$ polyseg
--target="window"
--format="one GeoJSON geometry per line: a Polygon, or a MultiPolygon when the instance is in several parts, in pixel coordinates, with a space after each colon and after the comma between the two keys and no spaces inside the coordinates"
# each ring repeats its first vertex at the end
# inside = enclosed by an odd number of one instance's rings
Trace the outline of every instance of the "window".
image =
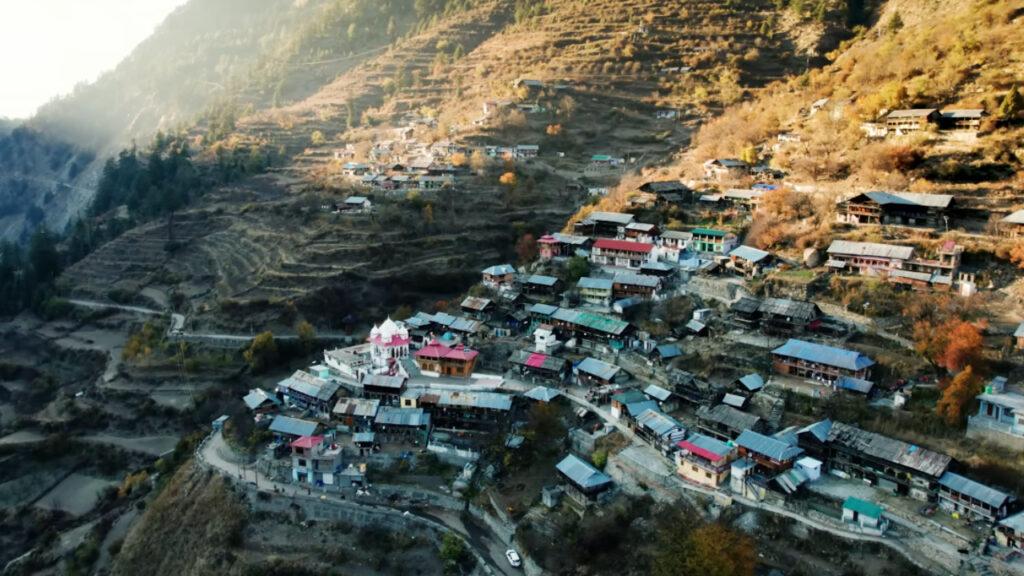
{"type": "Polygon", "coordinates": [[[305,467],[306,465],[306,460],[304,459],[299,459],[298,462],[298,466],[301,467],[305,467]]]}

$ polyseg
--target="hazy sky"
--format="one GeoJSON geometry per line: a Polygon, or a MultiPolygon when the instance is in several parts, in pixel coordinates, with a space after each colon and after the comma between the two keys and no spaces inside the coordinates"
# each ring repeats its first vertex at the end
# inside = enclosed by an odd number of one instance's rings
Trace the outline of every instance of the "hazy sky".
{"type": "Polygon", "coordinates": [[[187,0],[0,0],[0,117],[26,117],[54,96],[68,93],[79,81],[92,81],[102,72],[112,69],[172,11],[187,0]]]}

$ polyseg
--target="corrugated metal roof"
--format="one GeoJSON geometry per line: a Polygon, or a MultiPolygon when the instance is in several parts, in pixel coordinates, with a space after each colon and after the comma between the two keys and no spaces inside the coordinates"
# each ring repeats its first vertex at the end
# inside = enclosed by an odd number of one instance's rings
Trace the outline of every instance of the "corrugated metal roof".
{"type": "Polygon", "coordinates": [[[594,249],[609,250],[624,252],[642,253],[645,254],[650,253],[653,249],[653,245],[648,243],[639,242],[624,240],[620,240],[601,238],[594,243],[594,249]]]}
{"type": "Polygon", "coordinates": [[[590,214],[585,218],[588,220],[597,221],[612,222],[617,224],[626,225],[630,223],[634,220],[634,215],[626,213],[595,211],[590,214]]]}
{"type": "Polygon", "coordinates": [[[949,119],[980,119],[985,115],[985,111],[982,109],[947,109],[941,111],[941,117],[949,119]]]}
{"type": "Polygon", "coordinates": [[[337,392],[341,385],[336,382],[327,381],[307,373],[301,370],[298,370],[290,377],[278,383],[278,388],[286,392],[293,391],[309,397],[324,401],[330,400],[337,392]]]}
{"type": "Polygon", "coordinates": [[[846,499],[843,504],[843,509],[848,509],[869,517],[877,519],[881,517],[883,513],[883,509],[877,504],[851,496],[846,499]]]}
{"type": "Polygon", "coordinates": [[[772,351],[773,354],[855,371],[870,367],[875,364],[873,360],[859,352],[837,348],[821,344],[794,339],[789,339],[785,344],[772,351]]]}
{"type": "Polygon", "coordinates": [[[720,230],[704,228],[696,228],[691,231],[692,235],[696,235],[712,237],[725,237],[727,234],[727,232],[720,230]]]}
{"type": "Polygon", "coordinates": [[[523,395],[528,398],[545,403],[550,402],[562,394],[561,392],[555,389],[542,386],[537,386],[526,392],[523,395]]]}
{"type": "Polygon", "coordinates": [[[926,117],[938,111],[937,109],[931,108],[927,108],[923,109],[902,109],[891,111],[886,118],[907,118],[926,117]]]}
{"type": "Polygon", "coordinates": [[[612,480],[610,476],[596,469],[593,465],[574,455],[570,454],[556,465],[557,470],[567,477],[571,482],[585,489],[592,489],[611,484],[612,480]]]}
{"type": "Polygon", "coordinates": [[[657,346],[655,349],[660,357],[665,360],[681,356],[682,352],[680,348],[677,344],[663,344],[657,346]]]}
{"type": "Polygon", "coordinates": [[[692,239],[692,233],[690,232],[674,230],[668,230],[661,233],[661,239],[687,240],[692,239]]]}
{"type": "Polygon", "coordinates": [[[764,387],[764,380],[759,374],[751,373],[753,374],[748,374],[742,377],[738,380],[748,391],[757,391],[764,387]]]}
{"type": "Polygon", "coordinates": [[[823,443],[827,441],[832,425],[832,421],[829,419],[825,419],[806,426],[798,430],[798,434],[808,433],[815,437],[818,441],[823,443]]]}
{"type": "Polygon", "coordinates": [[[318,423],[282,415],[278,415],[272,421],[269,428],[272,432],[295,436],[310,436],[314,434],[318,426],[318,423]]]}
{"type": "Polygon", "coordinates": [[[818,318],[821,314],[820,310],[816,304],[810,302],[779,298],[766,298],[758,305],[758,311],[762,313],[788,317],[806,322],[810,322],[818,318]]]}
{"type": "Polygon", "coordinates": [[[612,335],[617,336],[625,332],[629,327],[629,323],[618,319],[582,311],[567,309],[558,309],[551,316],[560,321],[580,326],[612,335]]]}
{"type": "Polygon", "coordinates": [[[551,316],[560,309],[556,306],[545,304],[538,303],[530,306],[527,310],[530,314],[536,314],[544,316],[551,316]]]}
{"type": "Polygon", "coordinates": [[[375,419],[375,424],[382,425],[405,426],[416,427],[429,425],[430,421],[430,415],[421,408],[404,408],[385,406],[380,408],[375,419]]]}
{"type": "Polygon", "coordinates": [[[531,275],[526,279],[525,284],[532,284],[550,287],[555,286],[559,279],[555,277],[548,276],[542,275],[531,275]]]}
{"type": "Polygon", "coordinates": [[[647,409],[636,416],[638,425],[649,430],[658,437],[664,437],[674,432],[681,431],[685,431],[685,427],[673,418],[663,413],[657,409],[647,409]]]}
{"type": "Polygon", "coordinates": [[[783,462],[791,460],[803,453],[802,449],[782,441],[759,433],[752,430],[744,430],[736,440],[736,444],[750,451],[763,455],[776,461],[783,462]]]}
{"type": "Polygon", "coordinates": [[[716,423],[726,426],[734,430],[744,430],[752,428],[758,424],[761,419],[755,415],[743,412],[725,404],[720,404],[712,408],[705,406],[699,407],[696,414],[698,419],[716,423]]]}
{"type": "Polygon", "coordinates": [[[483,270],[482,273],[494,276],[502,276],[516,273],[516,269],[510,264],[503,264],[491,266],[483,270]]]}
{"type": "Polygon", "coordinates": [[[739,258],[756,263],[770,256],[770,253],[750,246],[743,245],[736,248],[729,253],[729,256],[739,258]]]}
{"type": "Polygon", "coordinates": [[[581,277],[576,286],[581,289],[606,290],[612,290],[612,279],[587,277],[581,277]]]}
{"type": "Polygon", "coordinates": [[[848,390],[864,394],[869,394],[871,391],[874,385],[871,381],[846,376],[842,376],[836,380],[836,386],[840,389],[848,390]]]}
{"type": "Polygon", "coordinates": [[[652,384],[643,390],[646,395],[663,402],[671,398],[672,392],[654,384],[652,384]]]}
{"type": "Polygon", "coordinates": [[[247,395],[243,397],[243,401],[250,410],[254,410],[258,408],[263,404],[268,401],[275,405],[279,405],[280,403],[277,398],[258,388],[256,388],[251,390],[247,395]]]}
{"type": "Polygon", "coordinates": [[[467,297],[461,303],[461,307],[476,311],[482,311],[492,304],[491,299],[476,297],[467,297]]]}
{"type": "MultiPolygon", "coordinates": [[[[439,406],[469,407],[505,411],[511,410],[512,405],[512,399],[510,395],[492,392],[474,392],[443,390],[432,390],[429,395],[439,406]]],[[[425,396],[419,401],[426,402],[425,396]]]]}
{"type": "Polygon", "coordinates": [[[999,525],[1009,528],[1018,534],[1024,533],[1024,512],[1020,512],[1006,518],[999,522],[999,525]]]}
{"type": "Polygon", "coordinates": [[[912,258],[914,248],[909,246],[901,246],[878,243],[862,242],[857,242],[841,240],[834,240],[831,244],[827,251],[828,254],[837,254],[855,256],[860,256],[906,260],[912,258]]]}
{"type": "Polygon", "coordinates": [[[951,472],[946,472],[939,478],[938,483],[953,492],[965,495],[982,502],[996,509],[1007,503],[1010,499],[1010,495],[955,473],[951,472]]]}
{"type": "Polygon", "coordinates": [[[730,393],[726,393],[723,398],[722,403],[733,407],[738,409],[742,409],[745,405],[747,400],[745,397],[735,394],[730,393]]]}
{"type": "Polygon", "coordinates": [[[626,404],[626,410],[631,417],[638,418],[643,413],[650,410],[661,412],[657,402],[644,397],[643,400],[626,404]]]}
{"type": "Polygon", "coordinates": [[[905,442],[863,430],[847,424],[835,422],[829,430],[828,442],[885,461],[891,462],[922,473],[938,478],[944,473],[952,460],[950,456],[919,447],[905,442]]]}
{"type": "Polygon", "coordinates": [[[602,380],[611,380],[617,375],[621,368],[594,358],[588,357],[579,363],[576,368],[579,371],[596,377],[602,380]]]}
{"type": "Polygon", "coordinates": [[[1005,223],[1014,224],[1024,224],[1024,210],[1018,210],[1000,220],[1005,223]]]}
{"type": "Polygon", "coordinates": [[[405,377],[401,376],[393,376],[380,374],[376,374],[371,376],[364,382],[364,386],[371,386],[381,388],[401,389],[405,382],[405,377]]]}
{"type": "Polygon", "coordinates": [[[863,194],[881,205],[900,205],[930,207],[943,208],[947,208],[954,199],[953,195],[941,194],[933,194],[902,192],[890,192],[874,191],[863,194]]]}
{"type": "Polygon", "coordinates": [[[371,431],[366,432],[358,432],[353,435],[353,442],[361,444],[370,443],[374,442],[375,438],[375,433],[371,431]]]}
{"type": "Polygon", "coordinates": [[[639,286],[647,288],[657,288],[661,282],[658,277],[654,276],[639,274],[628,272],[617,272],[614,277],[614,283],[617,284],[632,286],[639,286]]]}
{"type": "Polygon", "coordinates": [[[352,398],[343,398],[337,402],[332,411],[335,415],[371,418],[376,416],[380,403],[380,399],[352,398]]]}
{"type": "Polygon", "coordinates": [[[678,446],[710,461],[716,461],[726,457],[733,451],[733,447],[721,441],[711,437],[700,434],[693,434],[684,441],[679,443],[678,446]]]}

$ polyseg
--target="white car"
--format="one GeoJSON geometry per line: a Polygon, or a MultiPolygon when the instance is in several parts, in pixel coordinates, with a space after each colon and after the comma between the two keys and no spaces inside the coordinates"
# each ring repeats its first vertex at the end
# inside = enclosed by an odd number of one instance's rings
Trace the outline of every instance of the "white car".
{"type": "Polygon", "coordinates": [[[510,549],[506,551],[505,555],[507,559],[511,566],[516,567],[520,567],[522,564],[521,559],[518,553],[514,549],[510,549]]]}

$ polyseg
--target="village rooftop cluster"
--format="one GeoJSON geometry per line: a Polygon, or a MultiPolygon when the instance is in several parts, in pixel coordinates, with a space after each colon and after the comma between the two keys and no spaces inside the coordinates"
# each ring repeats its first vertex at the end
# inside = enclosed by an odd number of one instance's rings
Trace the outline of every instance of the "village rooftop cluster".
{"type": "MultiPolygon", "coordinates": [[[[498,438],[506,452],[523,448],[522,432],[534,404],[561,404],[571,415],[565,453],[538,497],[547,508],[558,505],[563,494],[581,515],[617,496],[622,479],[590,459],[602,437],[618,432],[671,469],[682,487],[729,498],[787,506],[813,495],[833,500],[837,527],[878,536],[909,522],[920,524],[919,505],[955,524],[958,519],[985,523],[1000,546],[1022,546],[1024,516],[1011,492],[974,480],[965,467],[946,454],[826,418],[803,426],[781,426],[786,395],[795,393],[816,402],[839,395],[872,406],[901,409],[911,389],[878,380],[879,360],[842,344],[859,328],[840,315],[827,314],[808,298],[751,296],[745,285],[774,270],[809,269],[820,275],[859,275],[890,282],[906,290],[945,291],[962,298],[976,293],[973,273],[962,269],[962,246],[945,241],[929,254],[906,245],[834,240],[822,254],[810,248],[799,263],[744,244],[734,233],[717,228],[663,229],[626,213],[593,211],[574,224],[571,233],[552,232],[537,239],[537,259],[519,267],[499,262],[482,270],[479,284],[454,311],[418,312],[403,319],[380,319],[362,344],[323,351],[323,361],[280,382],[274,391],[253,390],[244,400],[258,421],[275,435],[266,457],[278,479],[324,490],[344,490],[365,484],[376,466],[414,450],[457,464],[478,462],[498,438]],[[714,336],[762,347],[762,357],[746,359],[763,367],[726,380],[701,378],[686,367],[714,336]],[[657,307],[684,297],[698,304],[656,337],[641,327],[656,321],[657,307]],[[572,279],[565,269],[583,262],[588,272],[572,279]],[[878,499],[862,497],[865,484],[878,499]]],[[[839,204],[838,219],[851,226],[886,223],[937,228],[947,225],[952,196],[871,192],[852,195],[839,204]]],[[[1024,443],[1024,397],[999,376],[986,385],[977,413],[969,418],[968,434],[1019,449],[1024,443]]],[[[772,183],[701,198],[679,181],[658,181],[641,186],[643,202],[724,202],[751,211],[772,183]]],[[[664,478],[648,478],[639,466],[631,482],[664,482],[664,478]]],[[[709,177],[732,162],[709,162],[709,177]]],[[[501,474],[491,463],[487,475],[501,474]]]]}

